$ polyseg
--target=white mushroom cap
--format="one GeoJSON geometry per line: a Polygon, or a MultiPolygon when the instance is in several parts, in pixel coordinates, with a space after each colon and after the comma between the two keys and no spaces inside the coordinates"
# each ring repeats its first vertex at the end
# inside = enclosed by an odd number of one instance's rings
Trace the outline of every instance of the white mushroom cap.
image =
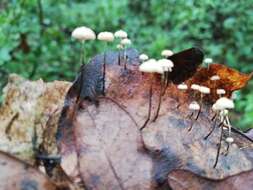
{"type": "Polygon", "coordinates": [[[200,86],[201,85],[193,84],[191,85],[191,89],[195,90],[199,90],[200,86]]]}
{"type": "Polygon", "coordinates": [[[213,63],[213,59],[211,58],[205,58],[204,61],[204,63],[209,64],[213,63]]]}
{"type": "Polygon", "coordinates": [[[227,137],[226,140],[227,143],[233,143],[234,141],[235,140],[231,137],[227,137]]]}
{"type": "Polygon", "coordinates": [[[188,86],[184,83],[180,84],[177,86],[178,89],[183,90],[187,90],[188,88],[188,86]]]}
{"type": "Polygon", "coordinates": [[[220,77],[218,75],[214,75],[209,79],[213,81],[220,80],[220,77]]]}
{"type": "Polygon", "coordinates": [[[155,59],[151,59],[147,61],[142,63],[139,67],[139,71],[143,72],[152,73],[156,73],[163,74],[164,72],[162,68],[158,65],[157,66],[157,61],[155,59]]]}
{"type": "Polygon", "coordinates": [[[126,38],[124,39],[122,39],[120,43],[123,45],[131,45],[131,43],[132,43],[130,39],[126,38]]]}
{"type": "Polygon", "coordinates": [[[92,40],[96,39],[96,36],[93,30],[91,30],[91,29],[84,26],[80,27],[78,27],[74,29],[71,35],[73,38],[83,41],[88,40],[92,40]]]}
{"type": "Polygon", "coordinates": [[[200,105],[195,101],[193,102],[191,102],[189,106],[189,109],[192,110],[200,110],[200,105]]]}
{"type": "Polygon", "coordinates": [[[115,47],[117,47],[117,49],[123,49],[123,45],[119,44],[115,47]]]}
{"type": "Polygon", "coordinates": [[[126,32],[122,30],[119,30],[115,32],[114,35],[116,38],[123,38],[121,39],[126,38],[128,37],[126,36],[128,36],[126,32]]]}
{"type": "Polygon", "coordinates": [[[222,95],[226,94],[226,91],[223,89],[217,89],[216,92],[218,95],[222,95]]]}
{"type": "Polygon", "coordinates": [[[205,86],[200,86],[199,89],[200,92],[204,94],[210,94],[210,88],[209,88],[205,86]]]}
{"type": "Polygon", "coordinates": [[[164,71],[170,71],[171,72],[174,65],[173,62],[167,59],[159,59],[157,62],[158,65],[162,67],[164,71]]]}
{"type": "Polygon", "coordinates": [[[149,59],[149,57],[145,54],[141,54],[139,57],[139,58],[141,61],[145,61],[149,59]]]}
{"type": "Polygon", "coordinates": [[[165,57],[169,57],[173,55],[174,54],[173,51],[169,50],[163,50],[161,53],[161,55],[165,57]]]}
{"type": "Polygon", "coordinates": [[[215,111],[219,111],[227,109],[232,109],[234,108],[234,104],[233,100],[229,99],[225,97],[221,97],[223,98],[220,98],[217,100],[213,106],[213,110],[215,111]]]}
{"type": "Polygon", "coordinates": [[[100,32],[97,37],[98,40],[110,42],[114,40],[114,36],[113,33],[105,31],[106,32],[100,32]]]}

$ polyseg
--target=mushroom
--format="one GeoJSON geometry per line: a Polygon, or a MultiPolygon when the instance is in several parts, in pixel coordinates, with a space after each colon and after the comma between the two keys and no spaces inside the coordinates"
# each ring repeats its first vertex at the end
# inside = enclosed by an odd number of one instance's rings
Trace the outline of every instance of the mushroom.
{"type": "MultiPolygon", "coordinates": [[[[106,42],[106,46],[107,48],[107,42],[112,42],[114,40],[114,36],[113,33],[105,31],[106,32],[100,32],[97,37],[97,39],[101,41],[105,41],[106,42]]],[[[105,96],[105,81],[106,75],[105,77],[106,73],[106,48],[105,49],[104,54],[103,69],[103,93],[105,96]]]]}
{"type": "Polygon", "coordinates": [[[143,54],[139,55],[139,59],[142,63],[143,62],[149,59],[149,58],[146,54],[143,54]]]}
{"type": "Polygon", "coordinates": [[[118,50],[119,48],[118,55],[118,65],[121,65],[121,57],[120,59],[121,54],[122,53],[120,53],[123,48],[124,48],[122,44],[118,44],[116,47],[118,50]]]}
{"type": "Polygon", "coordinates": [[[216,92],[220,97],[225,94],[226,94],[226,91],[223,89],[217,89],[216,92]]]}
{"type": "MultiPolygon", "coordinates": [[[[84,45],[85,41],[89,40],[93,40],[96,39],[96,36],[93,30],[87,27],[83,26],[82,26],[74,29],[71,35],[73,38],[78,40],[81,41],[80,62],[81,66],[80,68],[82,69],[84,65],[85,61],[84,60],[84,45]]],[[[83,73],[84,72],[80,71],[81,75],[80,76],[82,82],[83,80],[83,73]]],[[[79,95],[76,100],[77,102],[79,101],[80,93],[79,95]]],[[[80,87],[80,92],[81,94],[82,89],[80,87]]]]}
{"type": "MultiPolygon", "coordinates": [[[[114,33],[114,37],[120,39],[121,40],[125,38],[127,38],[128,35],[127,32],[126,32],[123,30],[119,30],[114,33]]],[[[120,53],[123,48],[124,50],[124,46],[122,44],[118,44],[117,47],[117,49],[119,49],[118,60],[119,66],[120,64],[120,53]]]]}
{"type": "Polygon", "coordinates": [[[192,84],[190,88],[194,91],[193,95],[194,93],[193,98],[194,96],[195,98],[196,92],[199,92],[200,85],[196,84],[192,84]]]}
{"type": "MultiPolygon", "coordinates": [[[[215,162],[213,167],[215,168],[218,162],[221,145],[222,138],[223,132],[223,127],[221,126],[225,126],[227,127],[229,131],[229,135],[228,135],[230,138],[231,131],[232,125],[231,127],[230,121],[228,116],[229,112],[228,110],[234,108],[234,104],[233,100],[230,99],[226,97],[221,97],[213,104],[212,108],[215,112],[219,112],[220,120],[221,121],[218,127],[221,128],[220,141],[219,141],[217,153],[215,162]]],[[[228,145],[227,152],[228,152],[230,144],[228,141],[228,145]]]]}
{"type": "Polygon", "coordinates": [[[148,116],[146,120],[140,129],[141,130],[143,130],[150,119],[151,113],[152,102],[153,88],[153,78],[155,73],[163,74],[163,69],[158,65],[156,60],[154,59],[150,59],[142,63],[139,67],[139,71],[143,72],[144,73],[151,73],[151,81],[149,93],[149,103],[148,112],[148,116]]]}
{"type": "Polygon", "coordinates": [[[154,117],[153,122],[156,121],[157,118],[159,114],[162,98],[162,95],[165,93],[167,85],[168,85],[168,73],[173,71],[172,70],[172,69],[174,66],[173,62],[167,59],[161,59],[157,61],[157,66],[160,68],[162,68],[163,72],[159,74],[162,74],[161,79],[162,77],[161,84],[160,93],[159,97],[159,101],[157,109],[154,117]]]}
{"type": "Polygon", "coordinates": [[[115,38],[119,38],[122,39],[127,38],[128,35],[127,34],[124,30],[119,30],[114,33],[115,38]]]}
{"type": "Polygon", "coordinates": [[[198,90],[200,93],[200,110],[199,108],[198,113],[195,119],[196,120],[197,120],[200,114],[202,105],[202,100],[204,95],[209,94],[210,94],[210,88],[209,88],[205,86],[199,86],[198,90]]]}
{"type": "Polygon", "coordinates": [[[209,65],[213,63],[213,59],[211,58],[205,58],[204,60],[204,64],[206,64],[208,69],[209,69],[209,65]]]}
{"type": "Polygon", "coordinates": [[[78,40],[81,41],[82,44],[81,51],[80,59],[81,65],[84,64],[84,42],[88,40],[92,40],[96,39],[96,36],[93,30],[87,27],[83,26],[79,27],[78,27],[73,30],[71,35],[73,38],[78,40]]]}
{"type": "Polygon", "coordinates": [[[184,83],[179,84],[177,87],[179,90],[187,90],[188,88],[188,86],[184,83]]]}
{"type": "Polygon", "coordinates": [[[88,40],[92,40],[96,39],[96,36],[93,30],[87,27],[83,26],[79,27],[78,27],[74,29],[71,35],[74,38],[83,42],[84,41],[88,40]]]}
{"type": "Polygon", "coordinates": [[[126,47],[131,45],[132,43],[130,39],[126,38],[125,38],[123,39],[122,39],[120,43],[123,47],[123,55],[124,65],[124,69],[126,69],[127,58],[126,53],[126,47]]]}
{"type": "MultiPolygon", "coordinates": [[[[194,101],[190,103],[188,107],[190,111],[191,109],[193,111],[190,116],[191,119],[192,115],[193,117],[194,111],[199,111],[201,107],[200,106],[196,101],[194,101]]],[[[188,127],[188,131],[192,131],[191,130],[193,126],[193,122],[191,122],[191,124],[189,128],[188,127]]]]}
{"type": "Polygon", "coordinates": [[[161,54],[163,57],[167,58],[173,55],[174,53],[170,50],[166,49],[162,51],[161,54]]]}

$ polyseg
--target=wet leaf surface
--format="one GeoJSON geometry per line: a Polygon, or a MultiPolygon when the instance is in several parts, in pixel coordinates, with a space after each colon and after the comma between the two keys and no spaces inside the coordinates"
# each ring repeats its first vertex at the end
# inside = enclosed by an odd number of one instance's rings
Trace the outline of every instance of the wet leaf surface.
{"type": "Polygon", "coordinates": [[[57,189],[55,185],[43,174],[36,169],[25,163],[5,153],[1,152],[0,153],[0,172],[1,170],[0,179],[0,189],[3,190],[55,190],[57,189]]]}
{"type": "MultiPolygon", "coordinates": [[[[172,170],[180,168],[194,172],[198,175],[212,179],[221,179],[253,168],[253,161],[252,157],[253,147],[251,142],[235,133],[231,134],[235,140],[226,156],[226,144],[223,139],[220,158],[217,167],[213,168],[217,150],[217,145],[221,128],[216,128],[207,140],[203,140],[214,124],[211,119],[214,114],[210,110],[209,102],[203,102],[202,110],[197,121],[188,117],[191,113],[188,109],[188,104],[199,97],[192,93],[179,91],[174,84],[170,84],[163,95],[159,117],[153,121],[158,105],[159,97],[161,93],[161,75],[143,74],[138,71],[137,55],[129,53],[128,57],[132,60],[125,70],[123,64],[119,65],[117,55],[108,55],[112,61],[106,64],[106,89],[105,96],[101,96],[101,90],[96,90],[100,83],[94,74],[93,85],[83,87],[83,95],[90,90],[93,94],[84,95],[79,101],[80,75],[70,89],[65,99],[65,103],[59,123],[59,128],[57,134],[57,141],[62,157],[62,167],[69,176],[73,179],[81,176],[82,181],[87,189],[155,189],[168,188],[167,177],[172,170]],[[147,119],[150,99],[149,95],[152,83],[152,93],[151,116],[145,128],[141,132],[140,130],[147,119]],[[192,131],[188,130],[193,123],[192,131]]],[[[90,64],[99,68],[97,71],[102,75],[102,67],[101,60],[95,58],[90,64]]],[[[88,81],[84,80],[83,85],[88,81]]]]}
{"type": "Polygon", "coordinates": [[[253,170],[229,177],[222,180],[213,180],[207,179],[185,170],[175,170],[170,173],[168,177],[168,181],[170,185],[173,190],[204,190],[208,189],[217,190],[247,190],[252,189],[253,185],[253,170]]]}

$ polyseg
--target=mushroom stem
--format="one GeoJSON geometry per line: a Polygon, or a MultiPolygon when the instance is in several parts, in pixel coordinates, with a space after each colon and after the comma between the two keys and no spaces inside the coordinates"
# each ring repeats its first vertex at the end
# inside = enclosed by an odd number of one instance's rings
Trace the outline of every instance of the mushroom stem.
{"type": "Polygon", "coordinates": [[[83,65],[84,63],[84,41],[81,42],[80,55],[80,64],[83,65]]]}
{"type": "Polygon", "coordinates": [[[125,56],[124,69],[126,70],[127,69],[127,65],[128,57],[126,54],[125,56]]]}
{"type": "Polygon", "coordinates": [[[158,117],[161,105],[162,100],[163,90],[164,83],[162,80],[160,87],[159,101],[157,109],[155,115],[153,119],[153,122],[155,122],[158,117]]]}
{"type": "Polygon", "coordinates": [[[119,50],[118,55],[118,65],[121,65],[121,50],[119,50]]]}
{"type": "Polygon", "coordinates": [[[211,121],[215,121],[213,120],[216,119],[217,113],[215,113],[213,117],[212,116],[211,121]]]}
{"type": "MultiPolygon", "coordinates": [[[[104,97],[105,95],[105,88],[106,74],[106,49],[108,48],[105,48],[105,50],[103,58],[103,90],[102,90],[104,97]]],[[[107,43],[105,43],[105,47],[107,47],[107,43]]]]}
{"type": "Polygon", "coordinates": [[[152,102],[153,88],[153,75],[152,75],[150,88],[149,91],[149,102],[148,111],[148,115],[146,120],[140,129],[141,130],[143,130],[146,126],[150,119],[151,115],[152,102]]]}
{"type": "Polygon", "coordinates": [[[215,119],[214,122],[214,124],[213,124],[211,129],[209,133],[204,137],[204,140],[208,140],[206,139],[212,134],[214,130],[216,125],[217,119],[215,119]]]}
{"type": "Polygon", "coordinates": [[[103,88],[102,92],[103,90],[103,95],[105,95],[105,84],[106,70],[106,54],[104,51],[103,64],[103,88]]]}
{"type": "Polygon", "coordinates": [[[231,143],[227,143],[227,146],[225,156],[227,156],[229,152],[230,144],[231,143]]]}
{"type": "Polygon", "coordinates": [[[223,133],[223,127],[222,126],[224,121],[222,121],[219,125],[218,127],[221,127],[220,139],[219,140],[217,151],[215,162],[213,166],[213,168],[216,168],[218,161],[220,153],[222,139],[223,133]]]}
{"type": "Polygon", "coordinates": [[[85,40],[81,41],[80,56],[80,65],[81,63],[80,70],[80,80],[81,80],[79,84],[80,85],[79,89],[79,93],[76,100],[76,103],[78,103],[81,95],[82,90],[83,74],[82,69],[83,69],[85,65],[84,64],[84,41],[85,40]]]}
{"type": "Polygon", "coordinates": [[[123,57],[124,65],[124,69],[126,69],[126,51],[124,47],[123,52],[123,57]]]}
{"type": "Polygon", "coordinates": [[[199,109],[196,117],[195,120],[198,120],[199,116],[201,112],[202,106],[202,102],[203,94],[201,92],[200,105],[200,109],[199,109]]]}

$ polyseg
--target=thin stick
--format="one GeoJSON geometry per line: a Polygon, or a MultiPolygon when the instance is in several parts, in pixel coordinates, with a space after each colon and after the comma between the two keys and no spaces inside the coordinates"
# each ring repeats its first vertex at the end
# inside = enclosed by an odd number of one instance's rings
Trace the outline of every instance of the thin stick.
{"type": "Polygon", "coordinates": [[[223,121],[220,125],[219,123],[219,127],[221,127],[221,130],[219,142],[217,152],[215,162],[213,166],[214,169],[217,165],[220,153],[222,139],[223,133],[223,126],[222,128],[223,123],[223,121]]]}
{"type": "Polygon", "coordinates": [[[253,139],[252,139],[239,130],[233,127],[231,127],[231,130],[236,133],[240,135],[248,140],[253,143],[253,139]]]}

